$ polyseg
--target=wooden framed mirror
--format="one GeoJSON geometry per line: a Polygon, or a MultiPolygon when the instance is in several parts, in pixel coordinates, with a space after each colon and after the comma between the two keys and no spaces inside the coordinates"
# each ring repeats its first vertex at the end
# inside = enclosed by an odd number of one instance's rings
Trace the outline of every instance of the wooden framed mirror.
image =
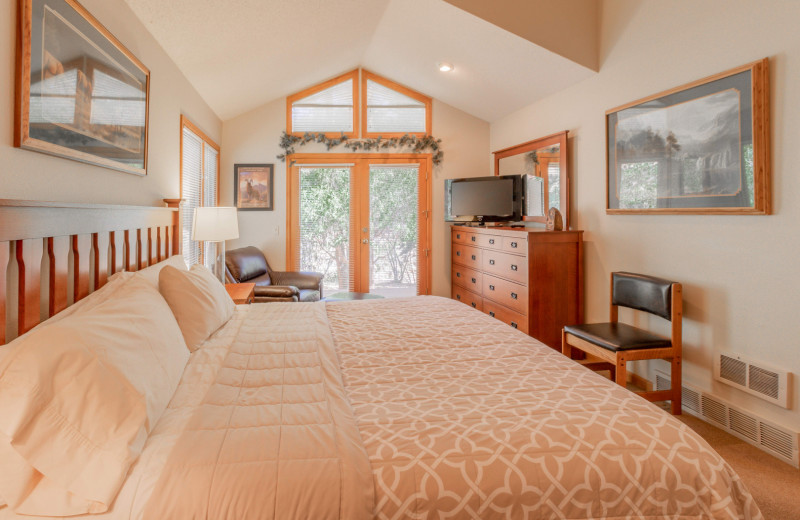
{"type": "Polygon", "coordinates": [[[567,131],[551,135],[493,152],[495,163],[495,175],[522,175],[528,177],[525,185],[537,190],[541,189],[543,194],[541,207],[537,207],[533,214],[529,215],[525,212],[524,221],[546,223],[548,210],[555,206],[563,216],[565,230],[569,229],[569,193],[567,131]],[[528,184],[533,181],[537,184],[528,184]]]}

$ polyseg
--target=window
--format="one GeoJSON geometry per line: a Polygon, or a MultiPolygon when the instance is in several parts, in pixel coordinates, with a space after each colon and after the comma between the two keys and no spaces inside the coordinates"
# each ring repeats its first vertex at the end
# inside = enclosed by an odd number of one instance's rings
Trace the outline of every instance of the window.
{"type": "Polygon", "coordinates": [[[338,136],[343,132],[351,138],[358,134],[358,120],[355,101],[358,96],[358,69],[295,94],[287,98],[287,133],[301,134],[305,132],[322,133],[338,136]]]}
{"type": "Polygon", "coordinates": [[[217,206],[219,201],[218,189],[219,175],[219,146],[209,138],[185,117],[181,116],[181,197],[183,201],[181,208],[182,249],[185,260],[189,266],[200,263],[202,259],[204,264],[209,265],[214,255],[213,249],[205,244],[201,245],[191,239],[192,222],[195,208],[207,206],[217,206]]]}
{"type": "Polygon", "coordinates": [[[420,136],[431,133],[431,99],[414,91],[371,73],[362,71],[362,124],[364,137],[386,137],[401,136],[407,134],[415,134],[420,136]]]}
{"type": "Polygon", "coordinates": [[[367,71],[358,69],[287,97],[287,133],[297,135],[305,133],[323,133],[330,137],[337,137],[343,133],[350,138],[400,137],[406,134],[420,136],[431,134],[432,104],[431,98],[367,71]]]}

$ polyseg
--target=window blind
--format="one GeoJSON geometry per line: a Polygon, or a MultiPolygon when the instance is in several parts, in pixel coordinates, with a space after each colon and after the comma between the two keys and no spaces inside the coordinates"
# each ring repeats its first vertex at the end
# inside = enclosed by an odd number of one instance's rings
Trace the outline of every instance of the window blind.
{"type": "Polygon", "coordinates": [[[216,148],[199,136],[188,127],[184,125],[182,129],[181,140],[182,155],[181,170],[181,197],[183,201],[181,208],[181,230],[182,250],[185,260],[189,266],[202,262],[206,265],[210,265],[209,259],[215,254],[213,247],[201,247],[200,243],[191,240],[192,226],[195,208],[205,206],[217,206],[217,186],[218,152],[216,148]]]}
{"type": "Polygon", "coordinates": [[[426,105],[419,101],[371,80],[367,80],[367,132],[371,133],[426,132],[426,105]]]}
{"type": "Polygon", "coordinates": [[[296,101],[292,105],[292,131],[297,132],[353,132],[353,79],[348,80],[296,101]]]}

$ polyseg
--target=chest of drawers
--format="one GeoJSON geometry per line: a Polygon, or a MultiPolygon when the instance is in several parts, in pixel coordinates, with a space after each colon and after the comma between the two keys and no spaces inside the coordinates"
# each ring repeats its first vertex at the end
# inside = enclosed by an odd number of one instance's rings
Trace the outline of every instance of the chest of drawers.
{"type": "Polygon", "coordinates": [[[469,228],[455,225],[451,230],[452,256],[452,298],[478,309],[536,338],[555,349],[561,349],[561,330],[564,325],[583,323],[583,256],[582,231],[548,232],[544,230],[496,227],[490,228],[469,228]]]}

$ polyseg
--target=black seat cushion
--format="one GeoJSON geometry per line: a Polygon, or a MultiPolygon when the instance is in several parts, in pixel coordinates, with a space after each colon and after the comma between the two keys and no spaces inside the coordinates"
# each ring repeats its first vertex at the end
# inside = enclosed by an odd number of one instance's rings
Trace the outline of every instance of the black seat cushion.
{"type": "Polygon", "coordinates": [[[566,333],[571,334],[590,343],[612,351],[620,351],[659,348],[670,348],[671,340],[644,330],[622,323],[597,323],[567,326],[564,329],[566,333]]]}

